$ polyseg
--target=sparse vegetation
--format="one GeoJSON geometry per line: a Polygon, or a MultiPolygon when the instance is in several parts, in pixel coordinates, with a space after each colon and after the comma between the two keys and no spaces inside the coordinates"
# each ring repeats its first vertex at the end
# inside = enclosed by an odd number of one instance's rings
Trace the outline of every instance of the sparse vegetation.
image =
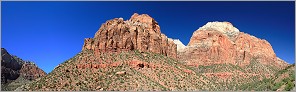
{"type": "Polygon", "coordinates": [[[170,91],[175,90],[184,91],[203,90],[214,91],[219,90],[223,91],[232,90],[256,90],[260,91],[277,90],[281,88],[284,90],[291,90],[295,86],[293,83],[295,74],[291,72],[291,69],[286,69],[279,71],[275,71],[270,67],[265,66],[259,63],[255,59],[248,65],[243,68],[239,66],[230,64],[217,64],[206,66],[193,67],[187,66],[183,63],[171,58],[158,54],[144,52],[144,54],[136,50],[134,51],[117,53],[105,53],[100,55],[100,57],[95,58],[92,51],[85,51],[80,53],[63,63],[47,76],[38,81],[31,84],[27,87],[24,87],[24,90],[88,90],[92,89],[92,91],[99,90],[113,90],[117,91],[132,90],[138,91],[151,90],[166,90],[170,91]],[[116,66],[115,67],[107,66],[103,68],[92,69],[90,66],[85,68],[76,68],[76,65],[84,63],[89,64],[110,64],[114,62],[123,62],[122,65],[116,66]],[[138,60],[147,63],[149,67],[144,63],[142,68],[138,68],[129,64],[133,60],[138,60]],[[282,81],[274,82],[280,76],[287,73],[291,73],[290,78],[282,79],[282,81]],[[266,77],[264,72],[276,73],[277,76],[271,77],[266,77]],[[122,75],[115,74],[120,71],[124,71],[127,73],[122,75]],[[85,61],[85,54],[90,55],[86,57],[90,60],[94,59],[94,61],[85,61]],[[187,73],[183,70],[192,71],[192,73],[187,73]],[[62,86],[60,83],[66,82],[62,86]]]}

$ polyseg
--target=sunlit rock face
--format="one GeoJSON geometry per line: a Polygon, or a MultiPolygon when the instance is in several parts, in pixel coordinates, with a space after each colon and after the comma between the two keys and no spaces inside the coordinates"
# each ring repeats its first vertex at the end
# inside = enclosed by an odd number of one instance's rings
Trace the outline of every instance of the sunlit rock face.
{"type": "Polygon", "coordinates": [[[208,65],[215,64],[228,63],[243,66],[248,65],[251,61],[255,59],[259,61],[264,64],[268,64],[273,65],[278,67],[282,67],[288,65],[284,61],[277,58],[274,52],[270,43],[263,39],[263,40],[242,32],[241,32],[229,22],[209,22],[194,32],[187,46],[183,50],[183,52],[180,52],[181,60],[185,62],[189,65],[195,66],[202,65],[208,65]]]}
{"type": "Polygon", "coordinates": [[[169,40],[167,36],[161,33],[160,28],[158,24],[153,18],[146,14],[138,15],[140,14],[134,13],[129,20],[124,21],[123,18],[117,18],[110,20],[109,19],[106,23],[102,24],[101,28],[97,31],[94,37],[95,38],[86,38],[83,46],[82,50],[93,50],[98,54],[102,52],[117,52],[134,50],[138,50],[141,52],[150,52],[162,54],[169,57],[176,58],[177,54],[177,46],[178,45],[174,44],[173,40],[169,40]]]}

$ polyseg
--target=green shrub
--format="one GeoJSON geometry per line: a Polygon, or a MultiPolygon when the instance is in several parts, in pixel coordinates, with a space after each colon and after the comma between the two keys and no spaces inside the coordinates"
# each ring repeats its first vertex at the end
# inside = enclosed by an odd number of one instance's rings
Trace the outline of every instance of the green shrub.
{"type": "Polygon", "coordinates": [[[286,86],[285,85],[285,90],[288,91],[292,90],[294,87],[295,86],[293,82],[289,81],[288,82],[286,86]]]}
{"type": "Polygon", "coordinates": [[[277,84],[276,82],[272,88],[273,91],[275,91],[281,87],[283,83],[284,82],[277,82],[277,84]]]}

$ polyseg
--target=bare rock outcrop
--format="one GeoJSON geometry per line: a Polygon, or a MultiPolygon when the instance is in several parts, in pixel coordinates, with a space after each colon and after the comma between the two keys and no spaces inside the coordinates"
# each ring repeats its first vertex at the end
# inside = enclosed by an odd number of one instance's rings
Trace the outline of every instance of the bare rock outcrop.
{"type": "Polygon", "coordinates": [[[280,67],[286,67],[287,63],[280,59],[276,57],[276,55],[274,52],[270,43],[265,40],[260,39],[245,33],[241,32],[230,23],[228,22],[209,22],[204,26],[195,31],[192,36],[187,46],[184,50],[180,55],[183,56],[179,59],[192,66],[205,65],[215,64],[228,63],[243,66],[248,65],[251,61],[255,59],[261,63],[268,65],[272,65],[280,67]]]}
{"type": "Polygon", "coordinates": [[[91,50],[95,51],[96,55],[102,52],[117,52],[134,50],[138,50],[141,52],[151,52],[165,55],[174,58],[176,58],[177,48],[176,44],[174,44],[173,40],[169,40],[168,37],[161,33],[160,28],[157,22],[152,18],[149,15],[145,14],[140,15],[136,13],[134,14],[133,14],[129,20],[124,21],[123,18],[116,18],[112,20],[109,20],[101,26],[99,30],[95,34],[94,38],[86,38],[83,46],[82,50],[91,50]]]}
{"type": "Polygon", "coordinates": [[[46,73],[35,65],[34,63],[27,62],[23,64],[21,70],[20,69],[20,74],[25,78],[30,80],[34,80],[40,77],[42,77],[46,75],[46,73]]]}

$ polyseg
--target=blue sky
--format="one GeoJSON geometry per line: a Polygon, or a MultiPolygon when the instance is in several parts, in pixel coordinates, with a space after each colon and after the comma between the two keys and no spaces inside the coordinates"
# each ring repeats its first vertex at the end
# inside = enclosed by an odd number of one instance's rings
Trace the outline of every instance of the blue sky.
{"type": "Polygon", "coordinates": [[[100,28],[101,24],[108,20],[121,17],[125,20],[129,19],[133,13],[148,14],[158,22],[161,28],[161,32],[172,38],[180,39],[185,45],[187,45],[193,32],[208,22],[215,21],[229,21],[242,32],[250,34],[262,39],[265,39],[270,42],[277,56],[289,63],[294,63],[295,59],[295,38],[295,3],[293,2],[235,2],[48,2],[45,1],[41,2],[2,2],[2,19],[2,30],[1,40],[2,47],[7,49],[10,54],[16,55],[25,60],[29,60],[33,61],[48,74],[54,67],[77,54],[81,51],[84,39],[85,38],[92,38],[97,30],[100,28]]]}

